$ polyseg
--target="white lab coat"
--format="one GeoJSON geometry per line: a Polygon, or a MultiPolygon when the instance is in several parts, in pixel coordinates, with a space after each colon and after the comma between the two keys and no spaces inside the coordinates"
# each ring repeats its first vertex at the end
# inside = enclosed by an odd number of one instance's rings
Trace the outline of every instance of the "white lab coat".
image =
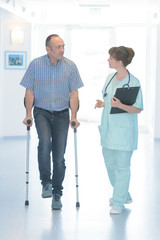
{"type": "MultiPolygon", "coordinates": [[[[138,117],[136,113],[126,113],[110,114],[111,106],[111,99],[114,95],[116,90],[116,88],[120,88],[124,86],[123,85],[128,83],[128,75],[127,77],[122,80],[124,81],[119,81],[118,85],[115,86],[115,77],[113,78],[106,91],[108,96],[104,97],[103,97],[105,105],[103,111],[101,120],[101,124],[99,127],[100,134],[101,138],[101,146],[110,149],[117,150],[132,151],[136,149],[137,149],[138,139],[138,117]]],[[[137,97],[136,101],[133,106],[137,107],[138,108],[143,109],[143,104],[142,91],[140,87],[137,97]]],[[[136,86],[140,86],[140,83],[138,79],[131,74],[130,75],[130,81],[129,86],[132,87],[136,86]]],[[[102,95],[104,95],[105,88],[107,84],[112,77],[113,73],[108,76],[102,91],[102,95]]]]}

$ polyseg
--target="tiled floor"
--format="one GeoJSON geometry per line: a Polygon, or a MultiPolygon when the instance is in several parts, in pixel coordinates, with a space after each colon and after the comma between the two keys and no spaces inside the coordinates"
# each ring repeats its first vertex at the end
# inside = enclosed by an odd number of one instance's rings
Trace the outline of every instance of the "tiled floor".
{"type": "Polygon", "coordinates": [[[95,240],[160,240],[160,207],[159,203],[160,195],[160,142],[154,142],[148,134],[144,133],[139,133],[139,149],[134,152],[132,160],[130,191],[133,199],[133,203],[127,206],[123,214],[119,216],[110,216],[109,212],[110,208],[108,202],[109,197],[112,195],[112,189],[109,183],[101,152],[99,141],[99,135],[97,125],[92,123],[82,123],[77,133],[78,151],[79,181],[79,186],[80,208],[76,209],[76,195],[74,161],[74,135],[71,129],[69,133],[66,157],[67,170],[64,185],[64,193],[62,198],[63,206],[62,210],[58,211],[51,211],[51,199],[41,199],[41,188],[37,166],[37,138],[34,128],[31,132],[30,151],[30,163],[29,206],[25,207],[25,171],[26,149],[26,139],[13,138],[0,140],[0,240],[86,240],[90,239],[95,240]]]}

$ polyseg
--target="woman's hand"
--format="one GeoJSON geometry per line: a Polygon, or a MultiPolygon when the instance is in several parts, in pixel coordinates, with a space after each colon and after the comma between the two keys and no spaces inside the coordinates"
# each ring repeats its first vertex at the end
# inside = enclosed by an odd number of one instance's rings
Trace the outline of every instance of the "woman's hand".
{"type": "Polygon", "coordinates": [[[96,100],[96,103],[94,107],[96,110],[96,108],[100,108],[104,107],[104,101],[98,100],[96,100]]]}
{"type": "Polygon", "coordinates": [[[114,97],[111,99],[111,105],[112,107],[116,107],[121,109],[127,112],[132,113],[140,113],[141,111],[142,110],[138,108],[133,106],[122,104],[120,100],[118,98],[114,97]]]}
{"type": "Polygon", "coordinates": [[[121,104],[121,102],[118,98],[114,97],[112,98],[111,99],[111,106],[114,107],[120,108],[121,104]]]}

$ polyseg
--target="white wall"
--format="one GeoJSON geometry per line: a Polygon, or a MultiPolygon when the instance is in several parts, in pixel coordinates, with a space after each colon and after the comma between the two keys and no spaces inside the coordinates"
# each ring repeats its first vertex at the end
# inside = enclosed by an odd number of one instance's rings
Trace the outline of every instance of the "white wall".
{"type": "MultiPolygon", "coordinates": [[[[22,122],[25,115],[25,109],[23,105],[24,93],[25,90],[19,84],[26,70],[4,70],[4,54],[5,50],[10,51],[27,51],[27,65],[29,64],[30,60],[41,55],[46,54],[45,47],[45,40],[48,35],[52,33],[58,33],[65,41],[66,45],[65,56],[70,57],[72,45],[71,41],[71,30],[74,25],[44,25],[36,24],[32,25],[28,22],[0,8],[0,85],[0,137],[11,136],[22,136],[26,135],[26,129],[22,122]],[[24,43],[21,45],[12,45],[10,39],[10,30],[17,26],[24,30],[24,43]]],[[[159,55],[160,49],[159,45],[160,37],[160,29],[158,22],[153,24],[145,23],[149,25],[146,40],[146,55],[142,52],[138,51],[139,63],[136,69],[141,71],[141,62],[146,65],[146,72],[143,73],[145,84],[145,118],[145,123],[149,128],[153,135],[153,138],[160,138],[160,130],[159,121],[160,123],[159,105],[154,105],[155,102],[159,101],[159,91],[160,87],[159,83],[160,67],[159,69],[160,61],[159,55]]],[[[115,39],[111,42],[116,41],[117,34],[121,35],[122,31],[117,32],[121,25],[120,23],[117,29],[114,25],[115,33],[115,39]]],[[[139,42],[140,35],[136,33],[136,38],[132,40],[139,42]]],[[[132,27],[129,23],[130,30],[132,33],[132,27]]],[[[128,33],[125,30],[124,35],[128,33]]],[[[105,50],[107,55],[107,49],[105,50]]]]}
{"type": "MultiPolygon", "coordinates": [[[[154,139],[156,140],[160,140],[160,23],[157,27],[156,42],[156,65],[155,84],[155,90],[154,113],[154,139]]],[[[151,80],[152,82],[152,79],[151,80]]]]}
{"type": "Polygon", "coordinates": [[[4,57],[5,51],[27,51],[27,63],[31,62],[30,61],[31,45],[31,24],[25,21],[2,9],[0,9],[0,16],[1,14],[0,23],[1,28],[0,43],[1,61],[0,70],[1,74],[0,75],[0,137],[11,136],[20,136],[25,135],[26,130],[22,122],[25,115],[25,110],[23,104],[24,94],[24,90],[19,84],[24,74],[25,70],[8,70],[4,69],[4,57]],[[20,45],[15,45],[11,43],[10,33],[12,29],[17,27],[24,31],[24,43],[20,45]]]}
{"type": "MultiPolygon", "coordinates": [[[[2,58],[2,54],[0,54],[0,138],[3,134],[2,129],[2,116],[3,100],[3,88],[2,73],[2,65],[3,63],[2,58]]],[[[2,14],[0,14],[0,36],[2,36],[2,31],[1,24],[2,14]]],[[[0,53],[2,53],[1,39],[0,42],[0,53]]]]}
{"type": "Polygon", "coordinates": [[[160,44],[159,46],[160,40],[160,23],[159,25],[160,19],[156,20],[150,17],[148,20],[147,40],[146,59],[145,58],[146,63],[146,67],[145,92],[146,92],[145,97],[145,107],[146,111],[145,117],[145,121],[148,127],[148,129],[152,136],[155,141],[160,140],[160,108],[159,110],[160,102],[159,94],[160,90],[160,44]]]}

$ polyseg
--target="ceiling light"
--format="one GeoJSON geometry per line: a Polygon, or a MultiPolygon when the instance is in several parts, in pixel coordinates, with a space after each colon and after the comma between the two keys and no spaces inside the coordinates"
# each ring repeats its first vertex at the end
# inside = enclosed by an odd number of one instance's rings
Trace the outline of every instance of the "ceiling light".
{"type": "Polygon", "coordinates": [[[109,7],[110,5],[110,0],[75,0],[78,2],[79,6],[90,7],[109,7]]]}

